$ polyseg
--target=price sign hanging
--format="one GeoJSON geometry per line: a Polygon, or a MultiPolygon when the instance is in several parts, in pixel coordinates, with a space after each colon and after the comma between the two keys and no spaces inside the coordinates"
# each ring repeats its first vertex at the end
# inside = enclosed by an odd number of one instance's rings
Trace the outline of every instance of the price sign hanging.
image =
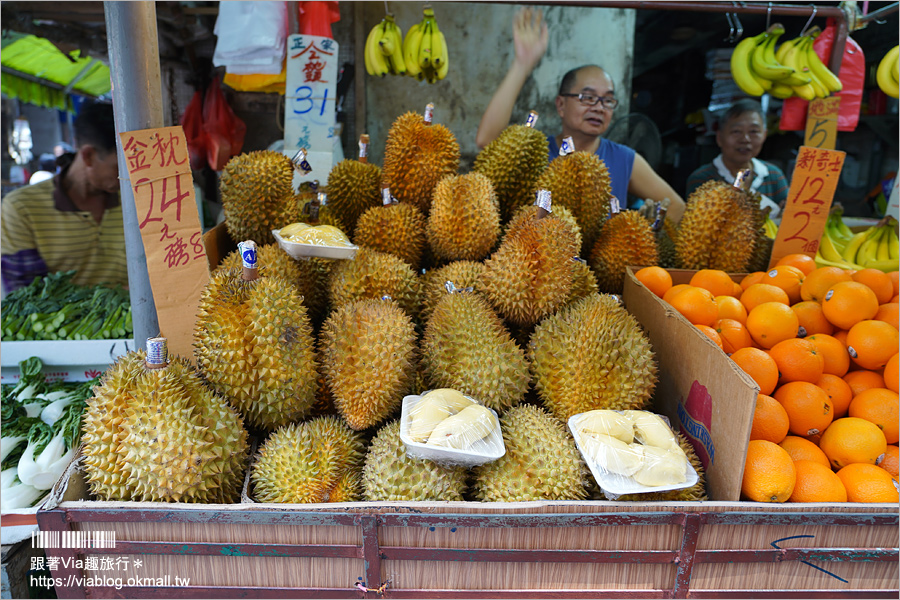
{"type": "Polygon", "coordinates": [[[840,96],[832,96],[822,99],[815,99],[809,103],[805,135],[804,146],[833,150],[836,148],[837,126],[840,104],[840,96]]]}
{"type": "Polygon", "coordinates": [[[168,340],[170,351],[186,358],[193,357],[192,336],[200,295],[208,281],[209,274],[184,132],[180,126],[119,133],[135,198],[137,217],[147,263],[147,268],[161,332],[168,340]]]}
{"type": "Polygon", "coordinates": [[[773,247],[769,267],[773,266],[779,259],[789,254],[804,254],[814,257],[817,252],[845,158],[845,152],[801,146],[791,182],[786,205],[773,247]]]}

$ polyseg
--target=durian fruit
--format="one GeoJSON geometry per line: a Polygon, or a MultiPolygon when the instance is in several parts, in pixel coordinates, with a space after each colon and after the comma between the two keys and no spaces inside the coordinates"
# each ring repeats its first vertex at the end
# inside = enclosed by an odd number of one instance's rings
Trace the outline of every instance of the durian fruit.
{"type": "Polygon", "coordinates": [[[670,218],[666,218],[662,226],[655,234],[656,238],[659,257],[659,266],[666,269],[679,268],[679,264],[675,247],[674,239],[677,234],[677,230],[675,225],[670,218]]]}
{"type": "Polygon", "coordinates": [[[674,502],[707,501],[707,497],[705,489],[705,474],[701,463],[693,447],[687,439],[679,433],[675,432],[679,447],[685,454],[693,467],[699,475],[699,481],[691,487],[675,490],[638,494],[628,494],[617,497],[615,501],[660,502],[674,502]]]}
{"type": "Polygon", "coordinates": [[[472,261],[456,261],[439,268],[426,271],[421,277],[422,303],[420,318],[427,323],[436,305],[447,294],[446,285],[448,281],[453,283],[456,288],[463,289],[475,286],[484,269],[484,263],[472,261]]]}
{"type": "Polygon", "coordinates": [[[628,210],[615,214],[604,223],[599,237],[590,254],[589,263],[597,278],[598,289],[603,293],[621,294],[623,290],[626,266],[656,266],[659,259],[655,236],[649,222],[636,211],[628,210]]]}
{"type": "Polygon", "coordinates": [[[571,268],[573,273],[573,280],[569,295],[566,304],[568,304],[590,295],[598,293],[598,284],[595,275],[586,262],[576,257],[573,257],[571,268]]]}
{"type": "Polygon", "coordinates": [[[386,142],[382,182],[400,202],[412,203],[427,217],[429,213],[435,186],[443,177],[456,174],[459,168],[460,150],[455,137],[445,126],[426,122],[422,115],[414,112],[407,112],[396,119],[389,130],[386,142]]]}
{"type": "Polygon", "coordinates": [[[324,323],[321,334],[321,349],[323,369],[337,409],[351,428],[358,431],[381,423],[397,409],[408,390],[415,371],[415,330],[411,319],[394,300],[376,300],[366,299],[343,305],[334,311],[324,323]]]}
{"type": "Polygon", "coordinates": [[[510,125],[478,154],[475,160],[473,171],[485,175],[492,182],[499,204],[502,222],[508,222],[518,208],[532,203],[535,185],[542,172],[547,168],[549,151],[547,138],[538,130],[526,125],[510,125]]]}
{"type": "Polygon", "coordinates": [[[82,440],[86,475],[92,494],[102,500],[231,503],[239,499],[248,449],[247,435],[240,416],[226,401],[206,387],[191,363],[180,357],[171,357],[168,366],[151,370],[144,365],[145,353],[137,350],[121,358],[106,372],[87,404],[82,423],[82,440]]]}
{"type": "Polygon", "coordinates": [[[238,241],[250,239],[261,245],[276,242],[270,231],[297,221],[299,217],[297,204],[292,187],[293,167],[290,158],[279,152],[265,150],[245,153],[233,157],[226,163],[219,180],[219,188],[226,227],[231,238],[238,241]]]}
{"type": "Polygon", "coordinates": [[[461,260],[480,260],[486,257],[494,247],[500,234],[499,208],[492,184],[487,177],[478,173],[449,176],[438,182],[434,192],[431,211],[427,224],[428,241],[435,255],[439,258],[452,261],[461,260]]]}
{"type": "Polygon", "coordinates": [[[747,194],[722,181],[711,180],[698,187],[687,199],[687,207],[678,227],[675,243],[676,251],[681,268],[694,270],[705,269],[717,269],[729,272],[745,272],[754,251],[757,229],[755,225],[754,211],[759,209],[753,206],[754,200],[747,194]]]}
{"type": "MultiPolygon", "coordinates": [[[[308,260],[296,260],[289,255],[277,244],[257,246],[258,264],[265,265],[259,269],[262,276],[273,276],[280,277],[294,284],[308,309],[312,322],[320,322],[324,317],[328,302],[327,287],[331,261],[326,259],[312,258],[308,260]]],[[[242,268],[242,261],[239,250],[234,250],[225,257],[212,275],[225,271],[231,271],[242,268]]]]}
{"type": "Polygon", "coordinates": [[[314,339],[307,309],[294,286],[286,280],[275,276],[263,276],[251,281],[243,280],[241,270],[219,272],[213,276],[201,294],[194,333],[195,356],[198,366],[213,389],[227,398],[241,413],[250,426],[269,430],[297,420],[308,414],[315,400],[316,374],[314,339]]]}
{"type": "Polygon", "coordinates": [[[597,409],[623,410],[628,409],[641,409],[647,406],[657,381],[657,367],[651,345],[637,321],[611,295],[599,294],[581,299],[538,324],[530,340],[529,356],[536,389],[545,406],[560,420],[566,421],[573,415],[597,409]]]}
{"type": "Polygon", "coordinates": [[[478,500],[492,502],[537,501],[544,500],[579,500],[587,497],[587,469],[573,439],[563,423],[541,408],[526,404],[522,404],[508,410],[500,420],[506,452],[504,456],[495,461],[475,467],[475,495],[478,500]]]}
{"type": "Polygon", "coordinates": [[[405,446],[400,437],[400,422],[396,420],[383,426],[372,441],[365,459],[362,478],[363,494],[366,501],[460,501],[465,490],[467,473],[465,467],[452,467],[442,466],[429,460],[415,459],[407,456],[405,446]]]}
{"type": "MultiPolygon", "coordinates": [[[[556,218],[561,220],[570,226],[571,233],[575,238],[575,242],[576,248],[581,248],[582,244],[582,235],[580,226],[571,211],[563,206],[553,206],[551,213],[544,218],[556,218]]],[[[538,213],[539,206],[532,204],[527,206],[523,206],[516,210],[512,218],[507,224],[503,234],[504,238],[524,224],[533,219],[538,213]]]]}
{"type": "Polygon", "coordinates": [[[752,210],[754,216],[753,223],[756,233],[754,249],[748,264],[747,270],[751,272],[760,271],[767,271],[771,256],[774,240],[766,235],[765,223],[771,210],[769,207],[762,209],[758,203],[761,198],[759,194],[751,195],[756,203],[752,210]]]}
{"type": "Polygon", "coordinates": [[[609,212],[611,194],[611,184],[607,168],[603,161],[594,154],[582,151],[577,151],[553,160],[539,178],[535,189],[550,190],[554,210],[559,206],[563,206],[571,210],[577,220],[584,238],[579,254],[585,257],[593,247],[600,233],[601,227],[609,212]]]}
{"type": "Polygon", "coordinates": [[[321,417],[305,422],[286,425],[273,432],[260,449],[251,470],[254,497],[261,502],[284,503],[317,503],[337,501],[334,496],[351,501],[357,500],[347,482],[343,482],[342,489],[335,494],[335,490],[347,474],[359,469],[364,455],[362,435],[351,431],[339,417],[321,417]]]}
{"type": "Polygon", "coordinates": [[[413,318],[418,312],[421,301],[421,293],[419,280],[411,266],[398,257],[366,248],[359,248],[354,259],[342,261],[333,268],[329,284],[329,296],[333,310],[360,299],[380,299],[386,295],[395,301],[413,318]]]}
{"type": "Polygon", "coordinates": [[[449,293],[439,302],[428,322],[422,344],[422,360],[428,380],[432,388],[452,388],[499,412],[517,404],[522,401],[530,383],[528,363],[523,350],[516,345],[500,319],[484,298],[471,292],[449,293]]]}
{"type": "Polygon", "coordinates": [[[380,205],[368,209],[360,216],[357,223],[354,241],[357,245],[393,255],[398,257],[415,269],[419,266],[427,240],[425,231],[426,221],[420,210],[411,204],[396,204],[380,205]]]}
{"type": "Polygon", "coordinates": [[[558,219],[550,218],[532,218],[506,235],[498,250],[485,263],[485,270],[476,287],[487,296],[500,315],[512,324],[528,327],[555,311],[564,304],[568,297],[572,284],[572,258],[578,254],[574,236],[569,225],[558,219]]]}
{"type": "Polygon", "coordinates": [[[362,467],[348,469],[329,493],[325,500],[328,502],[356,502],[362,500],[362,467]]]}
{"type": "Polygon", "coordinates": [[[367,209],[382,205],[381,188],[382,171],[378,166],[367,162],[347,159],[340,162],[331,169],[327,181],[327,206],[346,226],[345,232],[352,239],[354,235],[358,219],[367,209]]]}

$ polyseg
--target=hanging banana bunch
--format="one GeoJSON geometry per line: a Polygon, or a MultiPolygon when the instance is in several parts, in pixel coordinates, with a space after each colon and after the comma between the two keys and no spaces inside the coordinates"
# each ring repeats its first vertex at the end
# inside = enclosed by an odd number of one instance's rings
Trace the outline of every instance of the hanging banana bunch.
{"type": "Polygon", "coordinates": [[[898,82],[900,82],[900,77],[898,77],[898,56],[900,56],[900,46],[896,46],[889,50],[880,62],[877,68],[876,77],[879,88],[887,95],[893,98],[900,96],[900,90],[898,90],[898,82]]]}
{"type": "Polygon", "coordinates": [[[392,14],[387,14],[381,22],[372,28],[367,37],[364,51],[366,70],[369,75],[382,77],[388,74],[399,75],[407,75],[406,63],[403,56],[403,38],[402,33],[392,14]]]}
{"type": "Polygon", "coordinates": [[[444,35],[438,28],[433,9],[427,5],[423,12],[423,20],[409,29],[403,43],[403,56],[405,60],[408,74],[415,77],[420,81],[424,80],[431,83],[444,79],[448,71],[449,65],[449,59],[447,45],[444,35]]]}

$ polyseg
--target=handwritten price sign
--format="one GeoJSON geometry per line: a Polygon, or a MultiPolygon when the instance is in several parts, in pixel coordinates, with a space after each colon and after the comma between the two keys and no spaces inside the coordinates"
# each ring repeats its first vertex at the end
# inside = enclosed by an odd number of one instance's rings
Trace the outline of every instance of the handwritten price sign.
{"type": "Polygon", "coordinates": [[[822,99],[815,99],[809,103],[805,135],[804,145],[815,148],[834,150],[836,146],[837,125],[840,103],[840,96],[832,96],[822,99]]]}
{"type": "Polygon", "coordinates": [[[786,206],[773,247],[770,263],[770,268],[781,258],[789,254],[799,253],[814,257],[818,250],[819,244],[844,162],[845,152],[801,146],[790,187],[786,206]]]}
{"type": "Polygon", "coordinates": [[[138,221],[147,262],[148,272],[162,335],[167,337],[169,351],[189,359],[192,355],[192,335],[200,294],[208,281],[209,275],[184,133],[180,126],[125,132],[120,135],[134,194],[138,221]]]}

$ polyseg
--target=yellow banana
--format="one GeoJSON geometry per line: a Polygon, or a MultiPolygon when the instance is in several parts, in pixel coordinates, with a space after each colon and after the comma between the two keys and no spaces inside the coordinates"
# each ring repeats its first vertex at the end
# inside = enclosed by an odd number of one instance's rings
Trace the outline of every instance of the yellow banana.
{"type": "Polygon", "coordinates": [[[813,48],[814,37],[808,35],[806,39],[801,47],[800,52],[797,57],[797,64],[804,68],[811,79],[810,85],[814,88],[817,98],[824,98],[830,95],[829,89],[819,78],[809,65],[810,53],[815,54],[813,48]]]}
{"type": "Polygon", "coordinates": [[[899,57],[895,54],[893,65],[890,70],[891,77],[895,83],[900,84],[900,71],[897,70],[900,69],[900,61],[898,61],[899,57]]]}
{"type": "Polygon", "coordinates": [[[822,257],[830,261],[839,262],[844,260],[829,234],[827,228],[820,241],[819,248],[819,252],[822,257]]]}
{"type": "Polygon", "coordinates": [[[784,31],[783,27],[779,29],[774,26],[769,31],[765,32],[762,40],[753,50],[750,56],[752,70],[758,78],[766,79],[772,81],[776,81],[781,80],[789,76],[794,72],[794,68],[777,63],[774,50],[774,45],[777,39],[784,31]]]}
{"type": "Polygon", "coordinates": [[[370,57],[369,52],[378,28],[377,26],[371,29],[367,37],[364,48],[364,56],[367,73],[371,76],[377,75],[376,74],[375,66],[370,57]]]}
{"type": "Polygon", "coordinates": [[[856,262],[857,253],[862,245],[866,240],[869,230],[857,233],[850,239],[842,253],[842,257],[845,261],[853,263],[856,262]]]}
{"type": "Polygon", "coordinates": [[[889,242],[890,234],[887,228],[883,227],[884,230],[880,237],[876,253],[876,259],[879,261],[889,260],[890,258],[889,242]]]}
{"type": "Polygon", "coordinates": [[[900,54],[900,46],[895,46],[885,55],[878,65],[876,73],[876,79],[879,87],[885,94],[897,99],[900,94],[897,81],[892,78],[891,73],[897,69],[898,52],[900,54]]]}
{"type": "Polygon", "coordinates": [[[437,80],[443,80],[446,76],[449,69],[449,58],[447,44],[444,34],[440,31],[439,36],[441,49],[442,61],[440,66],[437,70],[437,80]]]}
{"type": "Polygon", "coordinates": [[[813,43],[808,43],[806,51],[807,59],[806,61],[812,72],[818,80],[827,90],[829,94],[838,92],[842,90],[842,83],[839,78],[830,71],[821,60],[815,50],[813,43]]]}
{"type": "Polygon", "coordinates": [[[432,49],[431,45],[432,41],[431,31],[433,22],[431,18],[426,18],[425,26],[418,53],[418,61],[420,68],[424,70],[433,66],[431,64],[432,49]]]}
{"type": "Polygon", "coordinates": [[[809,38],[804,36],[794,41],[793,45],[789,48],[784,58],[784,64],[791,66],[795,69],[796,73],[810,78],[810,82],[804,84],[792,86],[795,94],[804,100],[810,101],[816,98],[816,90],[813,85],[811,76],[808,67],[802,64],[801,59],[804,47],[809,38]]]}
{"type": "Polygon", "coordinates": [[[754,96],[761,96],[766,90],[753,74],[750,65],[751,56],[758,44],[764,34],[742,40],[735,48],[731,56],[730,62],[730,66],[733,79],[740,89],[749,95],[754,96]]]}
{"type": "Polygon", "coordinates": [[[887,273],[900,270],[900,259],[889,259],[884,261],[878,260],[873,260],[868,262],[865,266],[865,268],[871,268],[880,270],[887,273]]]}
{"type": "MultiPolygon", "coordinates": [[[[782,65],[789,66],[786,60],[787,54],[801,38],[795,38],[782,43],[779,47],[776,53],[776,61],[782,65]]],[[[807,84],[811,82],[811,78],[804,73],[800,73],[795,70],[791,75],[779,82],[783,85],[794,86],[798,86],[807,84]]]]}
{"type": "Polygon", "coordinates": [[[896,259],[900,258],[900,238],[897,237],[899,236],[892,225],[889,230],[888,240],[889,254],[889,259],[896,259]]]}
{"type": "Polygon", "coordinates": [[[789,85],[780,81],[775,81],[773,85],[769,92],[772,96],[781,99],[785,99],[794,96],[794,89],[789,85]]]}
{"type": "Polygon", "coordinates": [[[383,22],[375,26],[372,30],[365,46],[365,54],[367,65],[367,72],[369,63],[372,67],[370,75],[382,77],[388,74],[389,69],[386,58],[380,49],[378,43],[383,35],[383,22]]]}
{"type": "Polygon", "coordinates": [[[431,58],[432,66],[435,70],[439,69],[443,61],[442,48],[440,42],[442,35],[438,27],[436,19],[431,21],[431,34],[432,40],[431,44],[432,48],[432,56],[431,58]]]}
{"type": "Polygon", "coordinates": [[[878,244],[881,237],[881,230],[873,227],[870,231],[871,233],[862,244],[859,249],[856,262],[869,269],[868,264],[877,260],[877,254],[878,244]]]}
{"type": "Polygon", "coordinates": [[[408,31],[405,37],[403,45],[403,55],[408,75],[415,77],[421,72],[417,59],[419,45],[422,35],[422,29],[423,21],[412,26],[408,31]]]}
{"type": "Polygon", "coordinates": [[[828,266],[851,270],[860,270],[861,266],[854,263],[849,263],[843,260],[837,261],[832,261],[823,257],[818,251],[814,259],[818,267],[823,267],[828,266]]]}
{"type": "Polygon", "coordinates": [[[391,61],[394,67],[394,74],[399,75],[406,75],[407,71],[403,52],[402,41],[402,32],[396,22],[392,21],[389,28],[389,37],[392,41],[393,48],[391,54],[391,61]]]}

